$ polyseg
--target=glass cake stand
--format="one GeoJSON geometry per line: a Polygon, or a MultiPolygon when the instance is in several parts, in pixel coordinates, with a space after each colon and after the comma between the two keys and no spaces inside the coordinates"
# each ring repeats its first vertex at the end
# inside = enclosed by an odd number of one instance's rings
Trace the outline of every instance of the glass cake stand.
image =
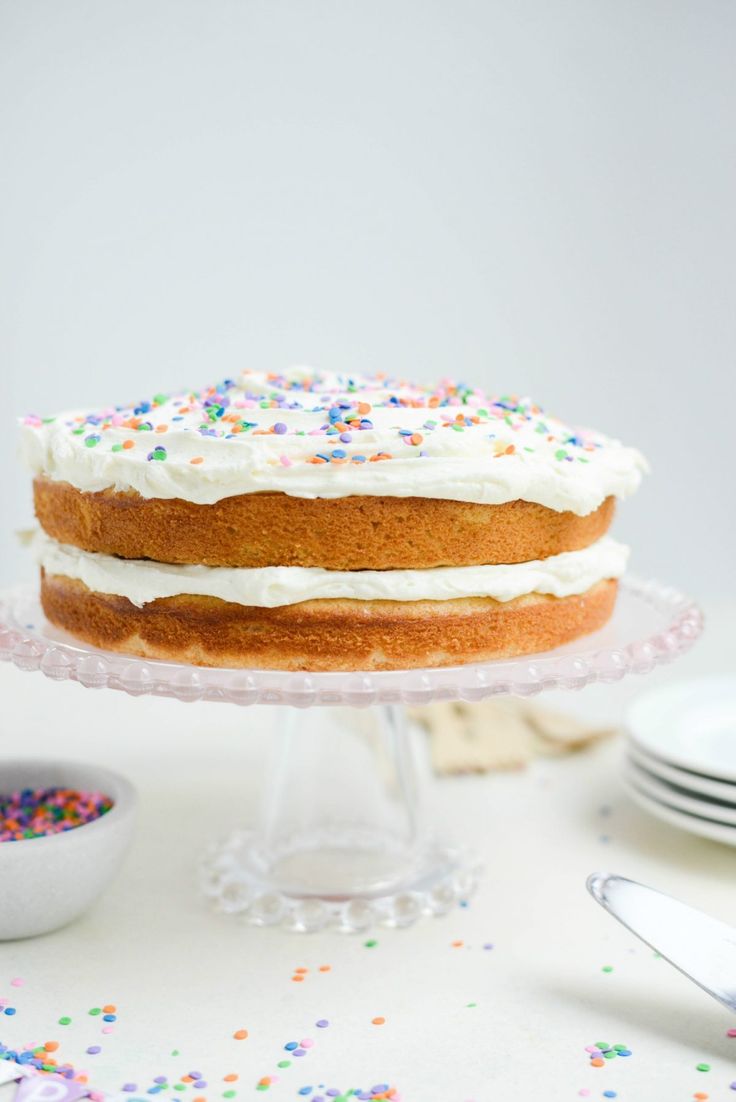
{"type": "Polygon", "coordinates": [[[262,804],[255,828],[237,831],[210,848],[202,863],[200,884],[217,908],[257,925],[284,925],[306,932],[331,925],[352,932],[374,925],[406,926],[423,914],[441,914],[474,891],[480,869],[467,853],[442,839],[432,816],[432,784],[424,734],[407,723],[405,706],[452,700],[477,701],[499,694],[531,696],[550,689],[578,689],[595,682],[615,682],[630,673],[644,674],[686,652],[702,631],[702,614],[693,602],[669,586],[628,577],[621,582],[615,614],[601,631],[549,652],[509,660],[441,668],[378,672],[327,673],[214,669],[128,657],[88,647],[47,623],[34,589],[19,587],[0,596],[0,657],[27,671],[39,671],[54,680],[75,680],[88,688],[109,688],[130,694],[245,704],[291,705],[271,740],[271,761],[261,780],[262,804]]]}

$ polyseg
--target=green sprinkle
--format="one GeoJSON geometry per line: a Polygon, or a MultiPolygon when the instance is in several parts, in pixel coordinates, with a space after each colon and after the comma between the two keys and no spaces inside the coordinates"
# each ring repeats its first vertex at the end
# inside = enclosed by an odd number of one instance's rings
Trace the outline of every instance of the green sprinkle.
{"type": "Polygon", "coordinates": [[[101,1008],[97,1007],[96,1007],[89,1010],[89,1015],[94,1016],[100,1015],[102,1013],[101,1008]]]}
{"type": "Polygon", "coordinates": [[[171,1054],[173,1058],[179,1056],[179,1050],[174,1049],[171,1054]]]}
{"type": "Polygon", "coordinates": [[[142,423],[137,427],[137,431],[152,431],[152,427],[147,423],[142,423]]]}
{"type": "Polygon", "coordinates": [[[182,1091],[186,1089],[186,1085],[182,1083],[178,1083],[174,1085],[174,1089],[180,1091],[182,1091]]]}
{"type": "Polygon", "coordinates": [[[595,1042],[595,1047],[602,1051],[610,1048],[607,1042],[595,1042]]]}
{"type": "Polygon", "coordinates": [[[707,1063],[700,1063],[696,1065],[696,1070],[703,1072],[709,1072],[711,1069],[711,1065],[707,1063]]]}
{"type": "Polygon", "coordinates": [[[286,1068],[291,1066],[291,1061],[287,1060],[282,1060],[277,1063],[277,1068],[286,1068]]]}
{"type": "Polygon", "coordinates": [[[471,1003],[466,1004],[466,1007],[471,1008],[473,1008],[477,1006],[477,1003],[473,1002],[469,1002],[471,1003]]]}
{"type": "Polygon", "coordinates": [[[614,1059],[618,1054],[613,1050],[608,1050],[602,1054],[605,1059],[614,1059]]]}
{"type": "Polygon", "coordinates": [[[117,443],[119,444],[113,444],[111,450],[113,452],[120,452],[122,449],[122,444],[117,443]]]}
{"type": "Polygon", "coordinates": [[[377,940],[373,939],[369,939],[364,942],[364,947],[369,948],[373,948],[378,944],[377,940]]]}
{"type": "Polygon", "coordinates": [[[168,399],[168,396],[164,394],[158,394],[153,397],[153,402],[160,405],[165,403],[168,399]]]}
{"type": "Polygon", "coordinates": [[[237,1092],[234,1090],[228,1090],[224,1092],[223,1093],[223,1097],[229,1099],[235,1097],[237,1092]]]}
{"type": "Polygon", "coordinates": [[[601,970],[605,973],[609,973],[613,972],[614,968],[610,965],[605,965],[607,966],[603,966],[601,970]]]}
{"type": "Polygon", "coordinates": [[[613,1047],[614,1050],[618,1052],[625,1051],[627,1050],[628,1046],[621,1044],[615,1044],[613,1047]]]}
{"type": "Polygon", "coordinates": [[[563,449],[558,449],[555,453],[555,458],[559,460],[564,460],[567,456],[567,452],[563,449]]]}
{"type": "Polygon", "coordinates": [[[67,1016],[63,1016],[58,1020],[58,1024],[66,1026],[71,1023],[71,1018],[67,1016]]]}

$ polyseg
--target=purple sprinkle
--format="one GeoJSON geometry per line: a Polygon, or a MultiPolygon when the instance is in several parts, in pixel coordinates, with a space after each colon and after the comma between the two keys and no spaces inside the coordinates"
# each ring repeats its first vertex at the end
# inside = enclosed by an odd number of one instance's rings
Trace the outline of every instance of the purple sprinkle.
{"type": "Polygon", "coordinates": [[[298,1048],[292,1051],[292,1055],[295,1057],[301,1057],[306,1055],[306,1050],[302,1048],[298,1048]]]}
{"type": "Polygon", "coordinates": [[[86,1049],[86,1053],[92,1055],[97,1054],[101,1052],[101,1046],[96,1045],[92,1045],[86,1049]]]}
{"type": "Polygon", "coordinates": [[[154,1078],[153,1082],[157,1084],[166,1084],[167,1080],[166,1076],[161,1075],[154,1078]]]}
{"type": "Polygon", "coordinates": [[[325,1019],[320,1019],[315,1023],[317,1028],[325,1028],[329,1026],[329,1021],[325,1019]]]}
{"type": "Polygon", "coordinates": [[[486,950],[492,950],[495,946],[491,943],[487,943],[483,945],[483,949],[486,950]]]}
{"type": "Polygon", "coordinates": [[[352,436],[349,432],[345,432],[340,434],[339,438],[341,442],[346,443],[350,443],[352,440],[352,436]]]}
{"type": "Polygon", "coordinates": [[[374,1085],[371,1089],[371,1093],[375,1095],[376,1094],[385,1093],[389,1088],[389,1084],[385,1083],[374,1085]]]}
{"type": "Polygon", "coordinates": [[[129,1082],[122,1085],[122,1091],[130,1093],[137,1091],[137,1084],[129,1082]]]}
{"type": "Polygon", "coordinates": [[[193,1080],[199,1080],[203,1077],[201,1071],[189,1071],[188,1074],[193,1080]]]}
{"type": "Polygon", "coordinates": [[[286,423],[278,422],[273,425],[273,429],[275,433],[281,435],[286,434],[288,430],[286,423]]]}
{"type": "Polygon", "coordinates": [[[207,1083],[203,1078],[198,1078],[193,1084],[194,1087],[198,1089],[203,1089],[207,1087],[207,1083]]]}

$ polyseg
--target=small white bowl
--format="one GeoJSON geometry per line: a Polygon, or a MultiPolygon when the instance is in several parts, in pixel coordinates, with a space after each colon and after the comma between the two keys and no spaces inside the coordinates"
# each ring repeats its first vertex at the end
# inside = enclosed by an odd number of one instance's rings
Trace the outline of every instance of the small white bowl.
{"type": "Polygon", "coordinates": [[[75,762],[14,759],[0,762],[0,794],[5,795],[22,788],[65,787],[80,791],[100,792],[112,800],[113,805],[109,811],[91,822],[59,834],[0,843],[0,940],[18,939],[46,933],[65,925],[80,915],[94,903],[117,873],[133,836],[138,801],[136,790],[125,778],[104,768],[75,762]]]}

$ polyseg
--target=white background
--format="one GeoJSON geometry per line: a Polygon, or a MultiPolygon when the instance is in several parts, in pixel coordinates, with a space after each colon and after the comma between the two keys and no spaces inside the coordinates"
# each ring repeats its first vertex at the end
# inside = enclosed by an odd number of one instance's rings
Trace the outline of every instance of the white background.
{"type": "Polygon", "coordinates": [[[729,588],[734,531],[732,450],[736,313],[736,7],[727,0],[470,2],[466,0],[316,0],[312,2],[197,0],[8,0],[0,5],[0,369],[2,373],[2,582],[31,571],[13,542],[12,529],[30,520],[28,478],[16,465],[12,414],[143,398],[160,389],[211,382],[246,365],[276,369],[298,361],[345,370],[376,369],[428,378],[450,373],[494,389],[530,394],[550,411],[640,444],[655,468],[638,497],[623,508],[617,531],[636,548],[632,564],[714,600],[729,588]]]}

